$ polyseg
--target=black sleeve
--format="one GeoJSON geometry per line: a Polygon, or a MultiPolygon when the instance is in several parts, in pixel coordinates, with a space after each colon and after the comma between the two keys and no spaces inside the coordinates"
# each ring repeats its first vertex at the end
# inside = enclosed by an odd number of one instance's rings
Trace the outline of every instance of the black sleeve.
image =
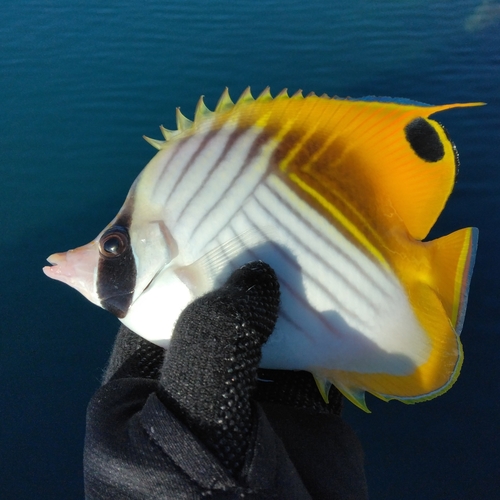
{"type": "Polygon", "coordinates": [[[161,389],[154,380],[127,378],[110,381],[97,392],[89,405],[85,453],[85,482],[87,499],[193,499],[207,497],[221,499],[245,498],[252,499],[307,499],[311,498],[304,486],[281,441],[274,432],[261,408],[256,406],[255,444],[248,456],[244,466],[247,472],[244,481],[234,479],[210,451],[162,402],[161,389]]]}
{"type": "Polygon", "coordinates": [[[307,410],[274,403],[256,404],[255,447],[248,456],[245,467],[248,471],[245,485],[241,485],[222,467],[217,459],[186,425],[172,414],[162,401],[162,389],[157,380],[133,376],[112,379],[97,391],[89,404],[84,462],[85,468],[85,491],[87,499],[122,499],[133,500],[152,499],[241,498],[240,494],[245,492],[248,499],[367,499],[361,445],[350,428],[337,414],[311,413],[307,410]]]}

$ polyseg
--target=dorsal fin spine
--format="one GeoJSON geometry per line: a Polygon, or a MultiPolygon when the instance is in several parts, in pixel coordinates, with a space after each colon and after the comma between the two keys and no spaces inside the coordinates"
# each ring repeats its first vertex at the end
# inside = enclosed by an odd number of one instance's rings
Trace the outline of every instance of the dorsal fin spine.
{"type": "Polygon", "coordinates": [[[201,121],[214,115],[214,112],[213,112],[205,105],[204,100],[204,96],[201,96],[198,102],[196,107],[194,119],[194,123],[197,124],[201,121]]]}
{"type": "Polygon", "coordinates": [[[189,129],[193,126],[193,122],[182,114],[179,107],[177,108],[176,109],[176,119],[177,129],[180,131],[184,131],[189,129]]]}
{"type": "Polygon", "coordinates": [[[255,101],[254,97],[252,96],[250,87],[247,87],[243,92],[237,101],[236,104],[237,105],[253,102],[255,101]]]}
{"type": "MultiPolygon", "coordinates": [[[[165,140],[162,141],[143,136],[146,141],[154,147],[159,150],[164,148],[168,141],[185,131],[192,129],[199,124],[215,115],[230,111],[235,107],[255,102],[263,103],[275,100],[291,99],[296,100],[301,100],[305,98],[300,90],[289,96],[286,88],[281,91],[273,98],[270,91],[270,87],[266,87],[256,99],[252,96],[250,87],[247,87],[235,103],[231,100],[227,86],[223,92],[213,112],[204,104],[204,96],[200,97],[195,110],[194,120],[189,119],[181,113],[180,108],[176,108],[176,120],[177,130],[171,130],[167,129],[161,125],[160,130],[165,140]]],[[[312,92],[310,96],[315,95],[312,92]]]]}
{"type": "Polygon", "coordinates": [[[273,100],[270,90],[270,86],[266,87],[258,97],[256,100],[256,101],[261,103],[264,102],[268,102],[273,100]]]}
{"type": "Polygon", "coordinates": [[[165,138],[165,141],[169,141],[172,137],[176,135],[177,131],[174,131],[166,129],[163,125],[160,125],[160,129],[164,138],[165,138]]]}
{"type": "Polygon", "coordinates": [[[281,91],[275,96],[274,100],[287,99],[289,99],[288,92],[287,93],[288,89],[286,88],[281,91]]]}
{"type": "Polygon", "coordinates": [[[144,140],[154,147],[155,149],[160,150],[163,148],[166,142],[167,141],[162,141],[153,139],[143,135],[144,140]]]}
{"type": "Polygon", "coordinates": [[[221,96],[217,104],[215,109],[215,113],[219,113],[227,111],[233,108],[234,104],[229,95],[228,88],[226,87],[221,96]]]}

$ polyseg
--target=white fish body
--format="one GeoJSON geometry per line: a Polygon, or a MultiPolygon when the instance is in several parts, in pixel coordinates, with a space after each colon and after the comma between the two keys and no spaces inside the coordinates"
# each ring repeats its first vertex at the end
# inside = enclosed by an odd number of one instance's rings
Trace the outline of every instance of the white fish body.
{"type": "MultiPolygon", "coordinates": [[[[233,108],[225,93],[213,115],[200,103],[194,125],[178,113],[178,132],[163,131],[168,142],[150,141],[161,150],[139,175],[117,217],[90,244],[75,251],[90,256],[81,267],[86,267],[85,279],[76,284],[65,253],[49,257],[52,267],[45,268],[46,274],[74,286],[95,303],[112,311],[132,330],[156,344],[167,347],[178,316],[193,299],[221,285],[236,268],[252,260],[263,260],[273,267],[279,279],[281,291],[280,315],[275,331],[263,349],[262,367],[282,369],[303,369],[311,371],[322,385],[332,382],[363,410],[365,389],[384,399],[396,398],[409,402],[427,399],[447,390],[458,374],[462,351],[456,332],[460,330],[467,295],[460,295],[453,313],[439,312],[439,317],[454,352],[455,365],[444,382],[403,392],[395,381],[409,379],[436,354],[424,311],[417,310],[405,275],[392,258],[391,242],[396,241],[395,252],[415,254],[413,267],[425,265],[421,241],[410,238],[389,195],[355,205],[360,195],[349,192],[350,181],[332,198],[311,185],[287,164],[300,154],[306,154],[309,162],[334,146],[336,140],[313,129],[294,133],[299,119],[281,110],[282,128],[274,129],[273,109],[251,112],[247,106],[270,101],[266,92],[255,102],[246,92],[233,108]],[[379,226],[389,227],[387,240],[378,236],[379,226]],[[316,150],[301,151],[308,139],[312,140],[316,150]],[[370,388],[370,375],[377,382],[370,388]],[[106,245],[113,251],[107,256],[106,245]]],[[[456,236],[463,259],[458,272],[468,286],[475,245],[474,232],[456,236]]],[[[342,145],[343,154],[350,154],[349,146],[342,145]]],[[[361,112],[370,103],[361,103],[361,112]]],[[[410,152],[414,144],[404,145],[410,152]]]]}

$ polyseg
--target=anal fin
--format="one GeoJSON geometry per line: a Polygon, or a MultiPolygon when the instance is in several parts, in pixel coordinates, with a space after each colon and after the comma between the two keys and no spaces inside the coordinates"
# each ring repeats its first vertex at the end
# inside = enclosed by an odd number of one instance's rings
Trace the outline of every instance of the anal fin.
{"type": "Polygon", "coordinates": [[[371,413],[369,409],[367,408],[365,400],[365,391],[361,389],[347,386],[349,385],[343,383],[336,379],[333,383],[323,375],[313,374],[318,388],[325,402],[328,403],[328,393],[331,385],[334,385],[346,398],[356,406],[366,412],[371,413]]]}
{"type": "Polygon", "coordinates": [[[328,380],[325,378],[318,376],[314,375],[314,378],[318,389],[325,403],[328,404],[329,402],[329,391],[331,387],[332,383],[328,380]]]}

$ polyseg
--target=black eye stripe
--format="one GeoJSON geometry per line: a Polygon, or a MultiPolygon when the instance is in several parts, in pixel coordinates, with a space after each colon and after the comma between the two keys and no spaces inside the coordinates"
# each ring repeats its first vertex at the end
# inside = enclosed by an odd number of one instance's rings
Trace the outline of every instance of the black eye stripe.
{"type": "Polygon", "coordinates": [[[120,225],[115,225],[105,232],[99,240],[99,247],[100,255],[98,267],[97,292],[103,308],[120,318],[125,317],[132,301],[136,280],[137,271],[129,234],[127,228],[120,225]]]}

